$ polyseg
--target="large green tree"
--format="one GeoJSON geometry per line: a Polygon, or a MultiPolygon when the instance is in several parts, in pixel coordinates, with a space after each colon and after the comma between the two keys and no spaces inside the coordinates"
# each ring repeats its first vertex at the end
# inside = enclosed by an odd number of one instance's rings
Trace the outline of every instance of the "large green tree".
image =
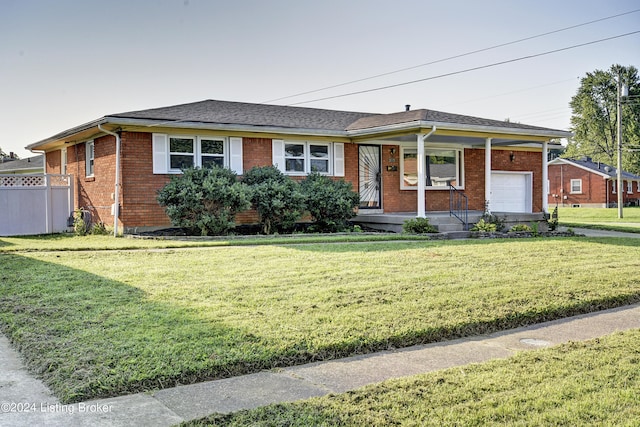
{"type": "Polygon", "coordinates": [[[623,99],[622,107],[623,165],[624,170],[634,173],[640,173],[640,152],[636,151],[640,146],[640,81],[637,68],[633,66],[626,67],[614,64],[608,71],[598,70],[588,73],[581,79],[581,83],[576,94],[572,98],[570,104],[572,111],[571,124],[574,137],[569,143],[563,157],[575,157],[588,156],[594,159],[615,166],[617,162],[617,80],[619,75],[629,88],[629,97],[623,99]]]}

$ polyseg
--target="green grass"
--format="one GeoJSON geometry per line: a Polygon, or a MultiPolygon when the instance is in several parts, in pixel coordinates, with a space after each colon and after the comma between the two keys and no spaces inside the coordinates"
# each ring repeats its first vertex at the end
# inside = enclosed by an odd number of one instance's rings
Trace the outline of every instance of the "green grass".
{"type": "Polygon", "coordinates": [[[334,243],[391,241],[413,241],[430,240],[429,236],[416,235],[373,233],[346,233],[333,235],[313,234],[254,236],[248,236],[167,238],[114,238],[110,236],[76,236],[72,234],[63,234],[11,237],[0,237],[0,252],[45,251],[78,251],[111,250],[161,249],[172,248],[238,246],[245,246],[285,244],[334,243]]]}
{"type": "Polygon", "coordinates": [[[488,332],[640,301],[640,242],[636,239],[564,239],[320,244],[133,251],[65,251],[0,253],[0,326],[23,354],[29,368],[38,373],[62,401],[70,402],[172,386],[301,363],[488,332]]]}
{"type": "Polygon", "coordinates": [[[351,392],[293,403],[279,404],[228,415],[216,415],[182,425],[191,427],[204,426],[386,426],[390,425],[431,426],[532,426],[551,425],[574,426],[584,425],[621,426],[637,426],[640,418],[640,330],[633,330],[581,343],[571,343],[550,349],[521,353],[511,358],[420,375],[404,379],[387,381],[351,392]]]}
{"type": "Polygon", "coordinates": [[[558,209],[558,216],[560,225],[571,227],[577,227],[598,229],[627,232],[640,233],[640,207],[627,207],[623,208],[623,219],[618,218],[618,212],[617,208],[576,208],[562,207],[558,209]]]}

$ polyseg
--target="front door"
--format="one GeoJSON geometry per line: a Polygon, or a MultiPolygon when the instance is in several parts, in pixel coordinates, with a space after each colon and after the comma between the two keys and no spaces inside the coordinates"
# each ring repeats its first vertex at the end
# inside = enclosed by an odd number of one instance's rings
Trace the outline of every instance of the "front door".
{"type": "Polygon", "coordinates": [[[381,209],[381,155],[379,146],[365,145],[359,145],[359,179],[360,209],[381,209]]]}

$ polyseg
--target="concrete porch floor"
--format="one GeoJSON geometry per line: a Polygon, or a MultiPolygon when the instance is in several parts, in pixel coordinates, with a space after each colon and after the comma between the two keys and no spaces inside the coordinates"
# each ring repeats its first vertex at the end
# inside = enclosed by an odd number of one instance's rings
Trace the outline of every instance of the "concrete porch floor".
{"type": "MultiPolygon", "coordinates": [[[[404,222],[417,216],[417,212],[407,212],[387,213],[373,212],[369,213],[364,210],[360,210],[358,214],[352,219],[354,223],[377,230],[401,233],[404,222]]],[[[425,213],[431,225],[435,226],[439,232],[463,231],[464,227],[462,222],[447,211],[429,211],[425,213]]],[[[533,222],[545,221],[545,213],[524,213],[502,212],[493,212],[493,214],[499,218],[504,220],[506,229],[515,224],[529,224],[533,222]]],[[[479,221],[483,214],[482,211],[470,211],[468,213],[468,223],[470,227],[479,221]]]]}

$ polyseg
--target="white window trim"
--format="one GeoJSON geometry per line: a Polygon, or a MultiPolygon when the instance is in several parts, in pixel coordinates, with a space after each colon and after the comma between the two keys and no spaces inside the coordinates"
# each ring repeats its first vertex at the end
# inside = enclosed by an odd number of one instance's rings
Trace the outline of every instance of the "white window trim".
{"type": "Polygon", "coordinates": [[[631,181],[627,181],[627,194],[633,194],[633,182],[631,181]]]}
{"type": "MultiPolygon", "coordinates": [[[[456,177],[456,181],[460,184],[453,187],[460,190],[465,190],[464,161],[464,149],[451,147],[439,147],[425,146],[425,151],[429,150],[434,151],[455,151],[457,154],[457,158],[459,163],[456,171],[459,176],[456,177]]],[[[400,190],[417,190],[417,186],[409,186],[404,184],[404,156],[406,150],[417,150],[412,147],[401,147],[400,154],[400,190]]],[[[426,190],[449,190],[449,186],[426,186],[426,190]]]]}
{"type": "Polygon", "coordinates": [[[94,177],[95,169],[95,144],[94,140],[90,140],[85,142],[85,177],[94,177]],[[88,148],[91,147],[91,149],[88,148]]]}
{"type": "Polygon", "coordinates": [[[612,182],[612,194],[617,194],[617,181],[615,180],[610,181],[612,182]]]}
{"type": "Polygon", "coordinates": [[[332,176],[334,173],[334,156],[333,143],[327,142],[306,141],[288,140],[284,140],[282,145],[283,151],[283,161],[284,163],[282,167],[284,174],[291,176],[306,176],[313,172],[311,169],[311,159],[312,161],[310,146],[314,145],[319,146],[324,146],[328,147],[328,156],[326,160],[328,165],[328,172],[317,172],[322,175],[332,176]],[[286,144],[298,144],[304,146],[304,154],[300,157],[291,157],[286,154],[286,144]],[[286,163],[287,159],[302,159],[304,162],[304,171],[286,171],[286,163]]]}
{"type": "Polygon", "coordinates": [[[582,194],[582,179],[571,179],[570,182],[570,194],[582,194]],[[574,191],[574,183],[579,183],[579,189],[578,191],[574,191]]]}
{"type": "Polygon", "coordinates": [[[202,140],[217,140],[223,142],[223,155],[212,155],[204,154],[204,156],[219,157],[223,158],[224,167],[232,169],[238,174],[242,176],[242,138],[222,136],[165,134],[154,133],[152,137],[153,163],[153,174],[180,174],[183,172],[179,169],[171,168],[171,155],[193,155],[193,167],[202,167],[202,151],[201,144],[202,140]],[[194,141],[194,149],[193,153],[179,153],[170,151],[170,142],[171,138],[179,138],[190,139],[194,141]],[[234,153],[231,152],[234,147],[234,153]]]}

